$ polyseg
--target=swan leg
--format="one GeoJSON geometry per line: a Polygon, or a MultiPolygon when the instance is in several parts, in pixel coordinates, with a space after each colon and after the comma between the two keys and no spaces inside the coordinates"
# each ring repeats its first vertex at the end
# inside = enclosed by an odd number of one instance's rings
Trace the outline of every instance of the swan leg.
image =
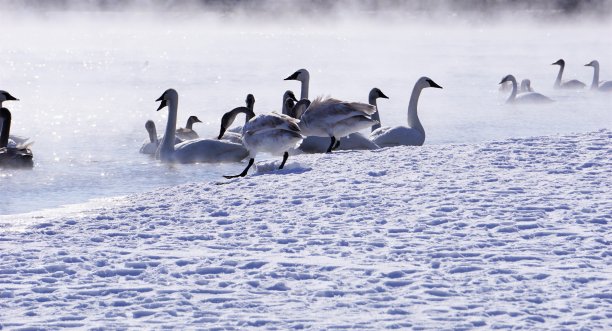
{"type": "Polygon", "coordinates": [[[287,160],[289,155],[288,152],[284,152],[283,157],[283,159],[281,165],[279,166],[279,170],[283,168],[287,160]]]}
{"type": "Polygon", "coordinates": [[[335,144],[332,149],[333,150],[339,149],[338,148],[340,145],[340,140],[337,140],[335,144]]]}
{"type": "Polygon", "coordinates": [[[327,153],[331,153],[336,142],[336,138],[333,136],[331,136],[331,143],[328,148],[326,152],[327,153]]]}
{"type": "Polygon", "coordinates": [[[254,158],[251,158],[247,166],[243,171],[243,172],[238,175],[234,175],[230,176],[226,175],[223,176],[224,178],[229,179],[239,177],[245,177],[248,172],[248,171],[253,164],[254,162],[254,158]]]}

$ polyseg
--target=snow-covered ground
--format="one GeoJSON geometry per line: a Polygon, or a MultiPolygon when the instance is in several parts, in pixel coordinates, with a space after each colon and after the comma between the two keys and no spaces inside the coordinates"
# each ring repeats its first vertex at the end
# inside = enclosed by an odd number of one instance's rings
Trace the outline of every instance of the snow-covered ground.
{"type": "Polygon", "coordinates": [[[371,152],[345,152],[291,157],[285,171],[272,170],[272,164],[260,164],[258,172],[238,180],[196,183],[165,188],[64,215],[44,215],[0,218],[0,324],[7,329],[63,327],[253,329],[399,329],[612,329],[611,243],[612,239],[612,131],[607,129],[589,133],[504,140],[479,144],[389,148],[371,152]]]}

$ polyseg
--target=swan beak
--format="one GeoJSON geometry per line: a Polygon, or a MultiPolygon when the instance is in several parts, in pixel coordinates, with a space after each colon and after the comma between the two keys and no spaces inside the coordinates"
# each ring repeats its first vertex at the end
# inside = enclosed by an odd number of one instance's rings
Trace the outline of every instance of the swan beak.
{"type": "Polygon", "coordinates": [[[221,140],[221,139],[223,136],[226,130],[226,128],[222,126],[221,127],[220,132],[218,138],[216,139],[220,140],[221,140]]]}
{"type": "Polygon", "coordinates": [[[438,88],[442,89],[442,87],[433,81],[431,79],[430,82],[429,81],[431,87],[438,88]]]}
{"type": "Polygon", "coordinates": [[[9,100],[18,101],[20,100],[14,97],[8,93],[6,93],[6,99],[7,101],[9,100]]]}
{"type": "Polygon", "coordinates": [[[299,72],[296,72],[294,73],[288,77],[283,80],[297,80],[297,78],[299,74],[299,72]]]}
{"type": "Polygon", "coordinates": [[[194,123],[202,123],[201,119],[200,121],[199,118],[196,117],[194,120],[194,123]]]}
{"type": "Polygon", "coordinates": [[[589,64],[585,64],[584,66],[592,66],[591,63],[587,63],[589,64]]]}
{"type": "MultiPolygon", "coordinates": [[[[157,110],[158,111],[167,106],[167,101],[165,100],[161,100],[161,102],[157,110]]],[[[159,99],[156,101],[160,101],[159,99]]]]}
{"type": "Polygon", "coordinates": [[[384,94],[384,93],[380,92],[380,96],[379,94],[380,98],[390,99],[384,94]]]}
{"type": "Polygon", "coordinates": [[[289,99],[290,99],[296,102],[299,101],[292,92],[290,95],[289,93],[289,99]]]}

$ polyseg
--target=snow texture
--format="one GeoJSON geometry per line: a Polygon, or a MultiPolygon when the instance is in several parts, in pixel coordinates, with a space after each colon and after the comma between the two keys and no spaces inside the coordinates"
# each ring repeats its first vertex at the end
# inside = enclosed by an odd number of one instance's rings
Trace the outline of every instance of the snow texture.
{"type": "Polygon", "coordinates": [[[83,327],[125,328],[286,329],[530,329],[612,329],[611,241],[612,237],[612,130],[580,134],[515,139],[472,145],[437,145],[290,157],[287,169],[278,171],[266,163],[243,179],[169,187],[105,204],[82,213],[5,219],[0,223],[0,325],[6,329],[83,327]]]}

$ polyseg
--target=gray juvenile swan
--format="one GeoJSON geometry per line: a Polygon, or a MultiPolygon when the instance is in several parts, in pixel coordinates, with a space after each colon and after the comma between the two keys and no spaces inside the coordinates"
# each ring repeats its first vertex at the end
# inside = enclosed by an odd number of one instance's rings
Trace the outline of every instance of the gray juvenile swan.
{"type": "Polygon", "coordinates": [[[198,116],[193,116],[193,115],[188,118],[185,128],[180,128],[176,130],[176,136],[184,141],[186,140],[190,140],[199,138],[199,135],[193,129],[193,124],[196,123],[200,123],[203,122],[196,117],[198,116]]]}
{"type": "Polygon", "coordinates": [[[594,60],[589,63],[584,65],[586,66],[590,66],[594,68],[594,73],[593,80],[591,85],[591,89],[593,90],[604,91],[609,92],[607,91],[612,91],[612,81],[606,81],[600,82],[599,80],[599,76],[600,66],[598,60],[594,60]]]}
{"type": "Polygon", "coordinates": [[[33,155],[30,149],[26,147],[9,147],[8,143],[10,131],[11,121],[12,120],[10,111],[3,107],[0,110],[1,129],[0,134],[0,167],[15,168],[33,168],[33,155]]]}
{"type": "Polygon", "coordinates": [[[248,156],[248,152],[242,145],[214,139],[193,139],[176,145],[174,144],[176,127],[178,100],[178,93],[173,89],[167,89],[157,101],[161,101],[158,111],[168,105],[169,112],[165,134],[156,153],[156,157],[164,162],[173,163],[192,163],[205,162],[209,163],[226,162],[238,162],[248,156]]]}
{"type": "Polygon", "coordinates": [[[565,66],[565,62],[562,58],[550,65],[560,65],[559,71],[554,84],[554,89],[582,89],[586,87],[586,84],[578,80],[574,79],[564,82],[562,81],[562,77],[564,70],[565,66]]]}
{"type": "MultiPolygon", "coordinates": [[[[300,133],[299,120],[283,114],[272,113],[270,114],[261,114],[249,119],[243,127],[242,136],[242,142],[247,149],[250,157],[247,167],[239,175],[223,176],[226,178],[244,177],[254,162],[256,155],[260,152],[267,152],[275,155],[279,154],[283,154],[283,159],[278,169],[283,169],[289,155],[288,150],[295,147],[301,143],[303,137],[300,133]]],[[[238,107],[223,116],[219,137],[220,138],[224,135],[226,128],[231,125],[237,114],[244,113],[248,116],[251,114],[249,109],[245,107],[238,107]]]]}
{"type": "Polygon", "coordinates": [[[506,102],[507,103],[546,103],[553,102],[553,100],[539,93],[535,92],[528,92],[517,94],[517,83],[515,77],[512,75],[507,75],[501,80],[500,85],[508,81],[512,82],[512,91],[509,97],[506,102]]]}
{"type": "Polygon", "coordinates": [[[422,146],[426,138],[425,131],[419,119],[417,111],[418,101],[422,90],[429,87],[438,88],[443,88],[428,77],[421,77],[416,82],[412,91],[408,107],[408,126],[383,127],[377,129],[370,134],[371,140],[381,147],[387,147],[404,145],[415,146],[422,146]]]}

